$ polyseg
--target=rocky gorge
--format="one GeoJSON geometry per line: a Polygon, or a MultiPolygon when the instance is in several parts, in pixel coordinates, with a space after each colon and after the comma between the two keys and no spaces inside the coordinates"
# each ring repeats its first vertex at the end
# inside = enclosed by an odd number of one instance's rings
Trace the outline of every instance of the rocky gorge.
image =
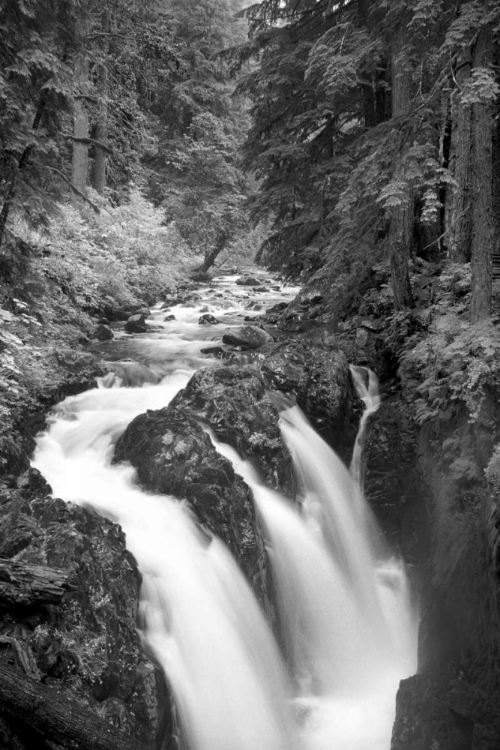
{"type": "MultiPolygon", "coordinates": [[[[215,448],[208,431],[254,464],[264,484],[293,498],[299,490],[277,422],[284,403],[297,402],[317,430],[348,464],[362,408],[349,374],[349,361],[370,366],[382,375],[383,403],[366,436],[365,492],[391,544],[405,557],[421,613],[419,674],[401,683],[393,742],[393,750],[490,750],[498,740],[497,682],[496,486],[496,465],[490,461],[498,435],[494,404],[478,426],[460,418],[448,431],[432,436],[415,422],[407,393],[395,389],[387,337],[371,316],[345,332],[322,318],[321,295],[309,294],[299,311],[292,305],[278,309],[266,282],[259,285],[240,285],[249,322],[230,306],[224,286],[199,300],[196,289],[186,302],[202,315],[210,314],[223,301],[237,339],[221,341],[209,322],[195,356],[179,337],[174,348],[189,376],[169,404],[135,415],[114,434],[112,442],[114,464],[135,466],[139,483],[151,493],[164,493],[187,501],[204,538],[220,537],[236,557],[274,628],[279,630],[269,565],[248,486],[215,448]],[[457,471],[457,458],[478,468],[469,476],[457,471]],[[460,455],[450,454],[452,440],[460,439],[460,455]],[[217,353],[200,354],[208,340],[217,353]],[[489,466],[485,480],[480,473],[489,466]]],[[[164,749],[172,747],[177,715],[169,710],[169,690],[153,653],[143,650],[136,627],[141,577],[119,526],[87,507],[50,498],[50,489],[40,475],[22,461],[11,469],[2,492],[0,554],[2,561],[1,664],[19,683],[37,684],[40,720],[36,723],[10,705],[1,713],[0,736],[7,750],[27,750],[32,747],[100,747],[91,731],[94,715],[118,732],[108,741],[164,749]],[[69,712],[61,735],[52,735],[50,705],[56,691],[65,705],[78,705],[86,722],[75,730],[69,712]],[[26,590],[34,591],[35,572],[44,582],[37,593],[23,600],[26,590]]],[[[156,339],[160,319],[178,314],[176,297],[154,310],[145,334],[95,345],[100,354],[108,349],[108,385],[114,374],[131,385],[160,381],[169,371],[172,352],[157,354],[139,338],[156,339]]],[[[70,403],[65,419],[76,419],[70,403]]]]}

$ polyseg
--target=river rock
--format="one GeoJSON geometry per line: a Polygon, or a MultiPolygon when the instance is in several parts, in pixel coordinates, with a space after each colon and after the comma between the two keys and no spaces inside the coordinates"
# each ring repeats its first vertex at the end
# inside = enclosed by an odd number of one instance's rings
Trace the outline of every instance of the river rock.
{"type": "Polygon", "coordinates": [[[262,282],[258,278],[254,276],[243,276],[239,278],[236,282],[237,285],[244,286],[260,286],[262,282]]]}
{"type": "Polygon", "coordinates": [[[279,414],[268,397],[265,380],[255,367],[233,365],[214,369],[204,368],[195,373],[185,388],[177,394],[170,405],[185,410],[210,427],[219,440],[232,446],[242,458],[250,460],[258,470],[266,483],[271,487],[288,491],[294,487],[289,456],[282,443],[279,425],[279,414]]]}
{"type": "MultiPolygon", "coordinates": [[[[153,664],[144,656],[137,630],[137,618],[140,578],[135,561],[126,549],[124,536],[120,527],[86,509],[38,494],[28,499],[17,489],[4,494],[0,506],[0,556],[27,570],[48,568],[61,571],[68,579],[68,586],[59,603],[44,602],[42,594],[37,605],[0,607],[0,660],[38,680],[63,688],[80,701],[83,708],[93,707],[97,715],[106,716],[105,702],[111,698],[124,714],[130,735],[148,744],[153,743],[158,706],[153,664]]],[[[42,490],[46,487],[35,475],[26,478],[26,485],[32,494],[37,486],[42,490]]],[[[10,744],[1,744],[7,750],[25,748],[24,744],[16,744],[15,733],[16,727],[12,726],[10,744]]]]}
{"type": "Polygon", "coordinates": [[[198,321],[199,325],[215,325],[220,323],[220,321],[212,315],[208,313],[204,313],[206,314],[201,315],[198,321]]]}
{"type": "Polygon", "coordinates": [[[397,396],[389,396],[383,400],[377,412],[367,423],[364,451],[364,487],[366,496],[378,519],[386,535],[395,546],[401,550],[406,559],[415,559],[416,553],[415,546],[419,527],[421,539],[423,532],[423,520],[420,516],[424,507],[420,500],[422,483],[419,473],[415,424],[409,411],[397,396]]]}
{"type": "Polygon", "coordinates": [[[266,309],[267,314],[275,314],[280,313],[287,309],[289,304],[290,303],[284,302],[280,302],[266,309]]]}
{"type": "Polygon", "coordinates": [[[128,318],[125,324],[125,331],[128,333],[143,333],[147,331],[146,316],[145,314],[134,314],[128,318]]]}
{"type": "Polygon", "coordinates": [[[350,453],[358,425],[352,421],[353,392],[348,363],[344,354],[336,346],[334,339],[327,335],[316,338],[285,340],[266,351],[261,366],[261,371],[269,388],[282,392],[294,399],[310,420],[315,428],[346,460],[350,453]]]}
{"type": "Polygon", "coordinates": [[[274,341],[273,336],[264,330],[252,325],[248,325],[235,329],[228,329],[223,336],[223,343],[235,346],[240,346],[246,349],[255,349],[270,343],[274,341]]]}
{"type": "Polygon", "coordinates": [[[219,358],[223,358],[226,354],[226,351],[222,347],[218,346],[214,346],[210,347],[206,347],[201,349],[200,351],[202,354],[209,355],[219,358]]]}
{"type": "Polygon", "coordinates": [[[217,452],[209,436],[200,426],[199,421],[185,410],[171,404],[164,409],[148,412],[134,419],[119,439],[115,449],[114,461],[128,461],[136,467],[139,480],[147,489],[188,500],[198,520],[207,531],[220,537],[228,546],[240,564],[262,600],[267,585],[264,573],[265,561],[263,546],[256,529],[255,513],[249,489],[235,472],[231,463],[217,452]]]}
{"type": "Polygon", "coordinates": [[[99,341],[107,341],[113,339],[114,337],[113,331],[111,329],[108,325],[101,323],[96,327],[91,337],[99,341]]]}
{"type": "Polygon", "coordinates": [[[170,314],[166,316],[165,315],[164,320],[163,318],[164,322],[168,322],[171,321],[176,320],[176,316],[174,314],[170,314]]]}

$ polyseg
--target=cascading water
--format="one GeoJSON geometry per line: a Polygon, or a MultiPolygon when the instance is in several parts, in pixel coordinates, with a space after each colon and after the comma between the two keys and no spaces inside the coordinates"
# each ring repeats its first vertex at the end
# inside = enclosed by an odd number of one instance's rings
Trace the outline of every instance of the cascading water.
{"type": "MultiPolygon", "coordinates": [[[[398,680],[414,671],[414,629],[403,568],[395,559],[376,559],[367,524],[359,523],[363,500],[358,484],[294,406],[282,413],[282,430],[302,485],[303,501],[300,508],[261,485],[254,471],[226,446],[217,447],[230,458],[252,488],[268,542],[287,653],[288,670],[247,583],[224,545],[199,531],[186,505],[172,498],[144,493],[135,485],[132,467],[111,464],[114,443],[127,424],[140,412],[166,406],[200,363],[199,350],[208,336],[197,324],[200,308],[175,308],[178,319],[170,336],[156,332],[130,344],[125,339],[114,344],[118,355],[142,352],[142,365],[122,361],[115,368],[122,380],[107,376],[99,388],[66,400],[55,410],[49,431],[39,438],[34,462],[61,498],[90,506],[121,524],[142,574],[141,621],[145,643],[165,671],[173,691],[184,736],[191,750],[388,750],[398,680]],[[164,360],[158,354],[158,348],[171,354],[164,360]]],[[[238,303],[225,312],[214,304],[210,308],[211,314],[241,315],[238,303]]],[[[158,324],[162,316],[158,308],[153,317],[158,324]]]]}
{"type": "Polygon", "coordinates": [[[365,408],[362,414],[357,434],[350,468],[353,479],[361,489],[363,485],[362,476],[362,454],[367,422],[370,416],[374,414],[378,409],[380,405],[380,398],[377,378],[374,372],[363,367],[359,367],[351,365],[350,370],[353,379],[357,394],[364,404],[365,408]]]}
{"type": "Polygon", "coordinates": [[[381,547],[375,523],[363,523],[359,508],[366,505],[359,487],[335,454],[314,431],[298,407],[294,406],[281,413],[281,429],[302,484],[303,498],[300,508],[261,484],[255,471],[228,446],[214,442],[252,489],[267,538],[288,661],[296,693],[296,704],[302,708],[305,716],[301,733],[306,749],[317,750],[339,747],[343,750],[389,750],[395,710],[395,695],[400,679],[415,672],[416,628],[404,566],[394,557],[375,558],[373,550],[381,547]]]}

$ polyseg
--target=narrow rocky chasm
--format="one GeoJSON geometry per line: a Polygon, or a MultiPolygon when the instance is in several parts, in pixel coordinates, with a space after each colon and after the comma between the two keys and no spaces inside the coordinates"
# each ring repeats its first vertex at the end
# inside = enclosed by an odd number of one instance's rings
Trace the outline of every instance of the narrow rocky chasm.
{"type": "MultiPolygon", "coordinates": [[[[75,484],[71,475],[56,493],[78,505],[50,498],[50,488],[34,467],[23,473],[14,487],[2,489],[0,547],[2,571],[1,662],[21,684],[37,684],[42,702],[57,692],[66,707],[76,701],[85,720],[76,736],[82,747],[94,742],[89,730],[93,715],[101,718],[119,733],[111,741],[164,750],[171,747],[180,715],[171,709],[171,695],[155,650],[140,639],[136,629],[141,577],[117,521],[118,509],[110,505],[97,515],[85,498],[94,480],[104,500],[117,491],[111,484],[98,486],[99,469],[77,456],[80,443],[97,446],[129,483],[133,466],[139,483],[150,491],[183,499],[194,515],[203,548],[218,536],[232,552],[280,641],[284,622],[276,606],[276,590],[249,486],[231,460],[214,447],[214,440],[237,451],[239,458],[251,462],[268,489],[292,497],[302,492],[280,433],[280,411],[297,402],[318,432],[349,462],[361,412],[343,350],[352,354],[349,342],[320,325],[306,331],[284,331],[273,326],[283,309],[260,318],[266,307],[275,309],[281,292],[240,287],[235,301],[230,279],[219,281],[221,291],[202,287],[200,299],[194,291],[187,307],[169,299],[169,307],[157,305],[142,334],[124,335],[95,347],[101,355],[108,351],[107,373],[99,390],[65,400],[48,419],[64,434],[77,428],[62,452],[54,452],[50,469],[59,484],[58,466],[75,452],[74,476],[86,477],[75,484]],[[118,416],[110,433],[99,415],[105,404],[118,416]],[[265,339],[247,335],[249,326],[266,333],[265,339]]],[[[418,674],[401,682],[391,750],[427,750],[438,746],[451,750],[494,750],[499,733],[496,671],[498,622],[495,555],[498,548],[495,503],[499,473],[490,457],[496,438],[495,401],[484,407],[490,418],[472,426],[465,416],[439,435],[416,425],[407,401],[387,381],[383,381],[382,405],[367,426],[363,480],[367,498],[391,546],[403,555],[421,616],[418,674]],[[469,464],[486,470],[486,481],[456,469],[469,464]],[[461,464],[453,451],[459,443],[461,464]]],[[[22,713],[10,708],[0,716],[1,739],[6,750],[26,750],[49,741],[51,715],[32,727],[22,713]]],[[[363,361],[384,373],[384,342],[378,333],[363,361]]],[[[68,740],[67,717],[63,711],[60,747],[68,740]]],[[[143,607],[139,625],[149,616],[143,607]]]]}
{"type": "MultiPolygon", "coordinates": [[[[39,440],[35,461],[65,500],[72,499],[81,507],[41,498],[49,491],[32,468],[18,499],[10,492],[4,505],[8,527],[30,530],[3,554],[15,563],[48,565],[68,575],[60,603],[46,602],[26,612],[10,607],[2,619],[4,659],[44,687],[58,686],[139,743],[160,748],[170,746],[178,715],[167,710],[169,689],[157,667],[160,661],[153,638],[142,651],[134,628],[140,579],[134,559],[124,552],[124,537],[112,520],[120,518],[127,504],[145,503],[132,487],[126,491],[113,481],[130,481],[132,469],[123,460],[136,467],[138,480],[150,490],[182,498],[197,518],[200,548],[206,548],[215,533],[233,552],[273,628],[280,630],[274,588],[249,489],[199,425],[210,428],[215,439],[231,445],[243,459],[252,461],[268,488],[293,496],[298,488],[277,424],[284,399],[293,399],[305,408],[314,424],[346,455],[351,452],[357,418],[353,413],[354,394],[345,357],[327,332],[282,338],[278,330],[267,326],[267,343],[256,348],[219,344],[228,329],[246,334],[240,324],[244,315],[259,324],[252,300],[258,293],[243,288],[235,302],[223,281],[223,301],[210,290],[202,290],[203,299],[191,301],[189,307],[175,306],[176,320],[169,319],[169,310],[155,308],[145,334],[117,337],[109,346],[110,372],[98,390],[68,399],[55,409],[50,432],[39,440]],[[99,512],[111,517],[111,522],[98,517],[84,499],[97,491],[103,504],[99,512]],[[48,549],[39,526],[45,523],[62,531],[48,549]],[[220,323],[200,325],[201,308],[207,308],[220,323]],[[201,349],[214,349],[224,357],[223,361],[201,355],[201,349]],[[117,415],[109,432],[103,408],[117,415]],[[100,450],[104,464],[93,464],[90,452],[100,450]],[[115,480],[105,472],[113,454],[115,480]],[[85,615],[77,607],[78,596],[85,602],[85,615]],[[90,563],[102,564],[105,572],[98,573],[90,563]],[[72,467],[64,480],[61,466],[72,467]],[[97,524],[104,539],[91,531],[97,524]],[[106,630],[106,621],[117,626],[106,630]]],[[[4,722],[5,747],[27,747],[25,725],[7,715],[4,722]]],[[[258,292],[271,306],[282,292],[258,292]]],[[[139,623],[151,622],[151,613],[143,602],[139,623]]],[[[159,532],[127,529],[128,545],[136,534],[159,532]]],[[[44,742],[43,726],[31,730],[44,742]]]]}

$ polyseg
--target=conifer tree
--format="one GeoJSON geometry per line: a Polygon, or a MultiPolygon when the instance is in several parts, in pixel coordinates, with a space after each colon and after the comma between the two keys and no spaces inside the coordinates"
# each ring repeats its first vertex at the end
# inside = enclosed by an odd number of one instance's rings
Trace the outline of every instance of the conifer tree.
{"type": "Polygon", "coordinates": [[[255,216],[267,211],[275,227],[261,249],[261,259],[293,276],[342,282],[345,300],[376,261],[390,260],[394,306],[400,310],[412,305],[410,274],[412,255],[432,253],[462,261],[472,259],[472,320],[488,316],[491,287],[491,253],[498,240],[499,211],[494,202],[498,191],[493,165],[499,162],[499,139],[495,129],[498,118],[498,72],[493,63],[498,50],[500,7],[491,0],[473,0],[456,4],[446,0],[430,3],[426,0],[359,0],[344,3],[266,0],[247,9],[253,39],[240,50],[240,62],[254,57],[258,60],[239,86],[253,100],[253,123],[246,145],[246,164],[257,176],[260,186],[250,205],[255,216]]]}

